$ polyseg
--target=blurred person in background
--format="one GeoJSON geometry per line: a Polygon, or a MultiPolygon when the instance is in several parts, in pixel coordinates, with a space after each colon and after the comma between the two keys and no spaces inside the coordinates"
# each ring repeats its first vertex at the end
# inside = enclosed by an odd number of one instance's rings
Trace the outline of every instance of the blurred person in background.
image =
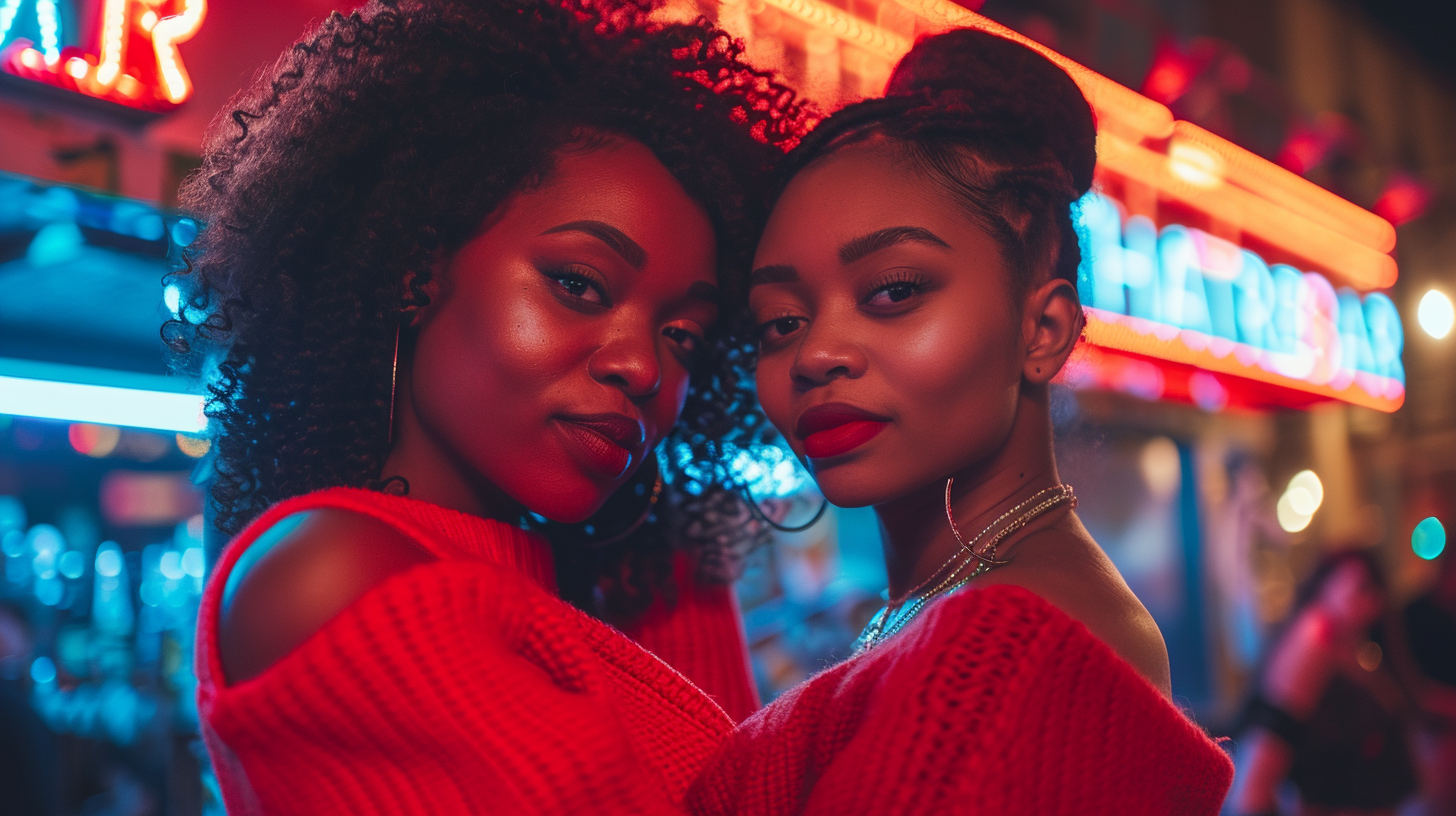
{"type": "Polygon", "coordinates": [[[1437,581],[1429,590],[1409,603],[1400,616],[1401,632],[1398,667],[1403,681],[1410,690],[1416,706],[1414,737],[1415,756],[1421,782],[1421,798],[1408,813],[1412,816],[1456,816],[1456,558],[1448,552],[1441,560],[1437,581]]]}
{"type": "Polygon", "coordinates": [[[1273,639],[1253,677],[1254,686],[1243,716],[1243,732],[1236,758],[1237,772],[1229,809],[1234,816],[1264,816],[1281,812],[1281,788],[1287,779],[1298,793],[1298,814],[1311,816],[1392,814],[1417,788],[1408,738],[1405,697],[1373,636],[1390,600],[1381,569],[1367,550],[1347,550],[1325,557],[1298,591],[1292,615],[1273,639]]]}
{"type": "Polygon", "coordinates": [[[33,637],[28,615],[22,606],[8,601],[0,601],[0,814],[7,816],[51,816],[58,813],[60,767],[55,737],[29,703],[30,669],[33,656],[33,637]]]}

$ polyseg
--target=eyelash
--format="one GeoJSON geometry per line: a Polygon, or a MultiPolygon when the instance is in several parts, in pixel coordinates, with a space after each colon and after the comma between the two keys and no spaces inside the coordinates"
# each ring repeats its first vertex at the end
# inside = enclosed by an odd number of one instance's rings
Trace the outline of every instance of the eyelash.
{"type": "Polygon", "coordinates": [[[596,271],[590,267],[580,264],[571,263],[543,269],[542,274],[557,285],[565,296],[571,300],[595,306],[606,307],[612,305],[605,282],[596,271]],[[574,292],[568,287],[568,283],[584,284],[598,295],[599,301],[592,301],[583,293],[574,292]]]}
{"type": "Polygon", "coordinates": [[[756,328],[757,337],[761,345],[785,338],[798,330],[798,325],[787,332],[783,332],[781,337],[771,339],[767,337],[768,331],[777,324],[786,321],[793,321],[797,324],[802,324],[806,320],[798,315],[790,314],[784,314],[778,317],[772,318],[759,324],[756,328]]]}
{"type": "MultiPolygon", "coordinates": [[[[609,307],[611,302],[604,283],[593,268],[579,264],[566,264],[556,267],[543,269],[542,274],[558,285],[566,298],[595,307],[609,307]],[[598,294],[600,301],[592,301],[583,295],[571,291],[568,287],[569,283],[583,284],[598,294]]],[[[689,360],[695,360],[701,353],[704,339],[691,331],[673,326],[663,329],[663,335],[678,344],[684,351],[689,360]]]]}
{"type": "Polygon", "coordinates": [[[894,307],[905,302],[915,295],[922,294],[929,284],[929,280],[923,275],[912,270],[899,269],[892,271],[875,283],[861,300],[861,305],[870,307],[879,294],[886,293],[898,287],[907,288],[911,291],[904,297],[897,300],[892,299],[881,307],[894,307]]]}
{"type": "Polygon", "coordinates": [[[680,327],[669,326],[663,330],[663,335],[677,343],[682,347],[690,359],[695,359],[701,354],[704,339],[696,334],[680,327]]]}

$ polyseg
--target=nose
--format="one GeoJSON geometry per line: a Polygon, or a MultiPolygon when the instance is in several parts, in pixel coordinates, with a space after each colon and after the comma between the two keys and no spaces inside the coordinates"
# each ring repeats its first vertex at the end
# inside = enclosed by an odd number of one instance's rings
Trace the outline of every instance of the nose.
{"type": "Polygon", "coordinates": [[[836,379],[845,378],[853,379],[862,376],[867,368],[868,361],[859,346],[843,333],[834,331],[824,322],[812,322],[805,329],[806,334],[799,346],[795,356],[791,374],[796,384],[803,388],[826,384],[836,379]]]}
{"type": "Polygon", "coordinates": [[[597,381],[620,389],[633,400],[647,399],[656,394],[661,386],[661,367],[657,356],[658,346],[656,335],[649,327],[617,331],[592,354],[588,361],[588,373],[597,381]]]}

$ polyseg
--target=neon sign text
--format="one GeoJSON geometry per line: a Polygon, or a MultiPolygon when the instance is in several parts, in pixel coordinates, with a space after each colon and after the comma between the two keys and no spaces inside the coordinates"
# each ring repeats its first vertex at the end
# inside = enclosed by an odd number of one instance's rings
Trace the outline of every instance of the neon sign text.
{"type": "Polygon", "coordinates": [[[198,32],[206,13],[206,0],[103,0],[99,4],[96,40],[91,51],[60,45],[60,24],[54,0],[34,0],[34,14],[41,41],[39,45],[15,35],[20,12],[28,0],[4,0],[0,8],[0,43],[14,37],[0,58],[0,69],[10,74],[134,108],[162,112],[173,109],[192,95],[192,83],[176,46],[198,32]]]}
{"type": "Polygon", "coordinates": [[[1089,341],[1129,351],[1391,410],[1403,399],[1405,375],[1401,360],[1403,337],[1400,317],[1391,299],[1378,292],[1362,297],[1349,287],[1334,288],[1324,276],[1282,264],[1270,266],[1258,254],[1197,229],[1175,224],[1159,229],[1146,216],[1126,216],[1117,202],[1093,192],[1079,203],[1084,258],[1077,286],[1089,313],[1089,341]]]}

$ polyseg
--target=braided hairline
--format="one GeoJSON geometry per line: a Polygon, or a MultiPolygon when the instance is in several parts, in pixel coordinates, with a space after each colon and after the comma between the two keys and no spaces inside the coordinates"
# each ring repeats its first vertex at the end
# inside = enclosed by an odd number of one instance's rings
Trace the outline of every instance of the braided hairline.
{"type": "Polygon", "coordinates": [[[780,188],[800,170],[847,146],[877,141],[903,153],[962,205],[968,215],[1001,244],[1016,273],[1011,285],[1020,294],[1046,271],[1075,285],[1081,252],[1068,209],[1079,197],[1069,170],[1045,147],[1037,147],[1039,123],[1034,120],[1019,121],[1000,110],[985,114],[962,91],[938,90],[867,100],[841,110],[814,130],[791,155],[780,177],[780,188]]]}

